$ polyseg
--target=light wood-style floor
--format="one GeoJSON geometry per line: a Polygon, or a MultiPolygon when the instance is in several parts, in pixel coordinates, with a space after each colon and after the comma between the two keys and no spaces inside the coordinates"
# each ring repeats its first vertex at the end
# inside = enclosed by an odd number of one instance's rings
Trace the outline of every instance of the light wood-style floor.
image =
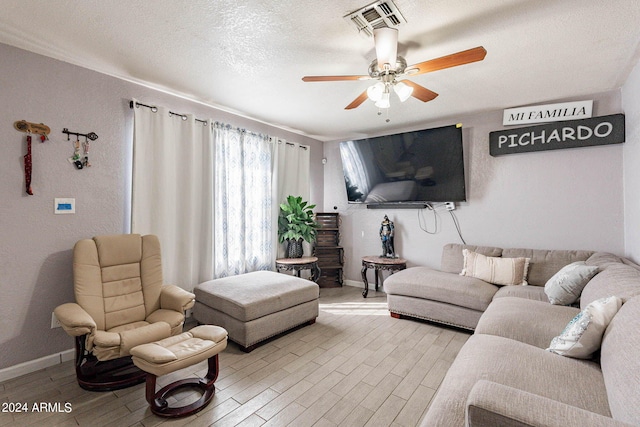
{"type": "MultiPolygon", "coordinates": [[[[418,424],[446,372],[469,333],[418,321],[391,318],[387,309],[385,293],[371,291],[367,299],[363,299],[358,288],[346,286],[333,289],[321,289],[320,314],[315,324],[301,328],[267,343],[250,353],[243,353],[232,342],[220,356],[221,371],[217,381],[215,398],[204,410],[190,417],[174,420],[164,419],[151,414],[144,397],[144,384],[124,390],[99,393],[86,391],[77,386],[72,362],[68,362],[0,384],[0,400],[5,410],[9,409],[5,402],[27,404],[28,413],[0,412],[0,426],[54,425],[111,426],[227,426],[414,426],[418,424]],[[46,404],[43,412],[33,412],[33,405],[46,404]]],[[[178,378],[205,375],[207,366],[203,363],[158,379],[159,387],[178,378]]],[[[194,400],[193,393],[185,392],[170,403],[182,405],[194,400]]]]}

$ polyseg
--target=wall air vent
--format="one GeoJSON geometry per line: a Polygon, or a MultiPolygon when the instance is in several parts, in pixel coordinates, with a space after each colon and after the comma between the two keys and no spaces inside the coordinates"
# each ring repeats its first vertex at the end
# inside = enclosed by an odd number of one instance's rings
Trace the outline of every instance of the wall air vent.
{"type": "Polygon", "coordinates": [[[367,36],[372,36],[374,29],[386,27],[396,28],[402,23],[406,23],[406,20],[392,0],[379,0],[344,16],[345,19],[357,27],[358,32],[367,36]]]}

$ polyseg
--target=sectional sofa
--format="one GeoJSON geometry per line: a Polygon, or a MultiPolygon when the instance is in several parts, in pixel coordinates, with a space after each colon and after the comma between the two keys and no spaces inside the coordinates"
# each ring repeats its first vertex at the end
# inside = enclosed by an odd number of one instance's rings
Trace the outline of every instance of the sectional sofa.
{"type": "Polygon", "coordinates": [[[452,244],[443,248],[442,270],[414,267],[395,273],[385,281],[389,309],[394,317],[415,317],[475,330],[457,355],[422,421],[422,426],[492,426],[640,426],[640,267],[627,260],[608,253],[583,251],[553,251],[466,246],[452,244]],[[526,285],[502,286],[460,273],[467,267],[463,254],[464,250],[492,258],[527,259],[526,285]],[[566,284],[562,272],[575,263],[592,271],[575,302],[564,306],[549,298],[551,282],[566,284]]]}

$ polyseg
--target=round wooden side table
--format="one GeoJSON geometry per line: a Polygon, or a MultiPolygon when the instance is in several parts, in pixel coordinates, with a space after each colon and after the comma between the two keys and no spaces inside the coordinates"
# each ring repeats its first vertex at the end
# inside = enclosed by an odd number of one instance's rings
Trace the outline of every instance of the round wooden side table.
{"type": "Polygon", "coordinates": [[[287,271],[294,271],[297,277],[300,277],[300,270],[310,270],[311,274],[311,281],[317,282],[321,274],[321,271],[317,263],[319,258],[312,256],[311,257],[291,258],[280,258],[276,259],[276,268],[278,272],[287,271]]]}
{"type": "Polygon", "coordinates": [[[364,256],[362,259],[362,277],[364,284],[364,290],[362,294],[365,299],[368,294],[368,282],[366,273],[369,268],[374,269],[375,285],[375,290],[378,291],[379,281],[381,285],[382,280],[381,278],[383,270],[389,271],[391,275],[396,271],[402,270],[406,268],[406,260],[402,258],[391,258],[376,256],[364,256]]]}

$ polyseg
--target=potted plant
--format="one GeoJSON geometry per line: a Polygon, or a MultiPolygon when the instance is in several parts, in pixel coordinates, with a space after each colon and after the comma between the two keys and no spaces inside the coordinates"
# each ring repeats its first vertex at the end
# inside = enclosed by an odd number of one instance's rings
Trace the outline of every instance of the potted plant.
{"type": "Polygon", "coordinates": [[[314,218],[313,209],[316,205],[308,205],[308,203],[303,201],[301,197],[290,196],[287,197],[287,203],[280,204],[280,212],[278,220],[278,234],[280,243],[287,242],[286,255],[287,258],[299,258],[303,256],[302,242],[306,241],[311,244],[315,239],[318,225],[314,218]]]}

